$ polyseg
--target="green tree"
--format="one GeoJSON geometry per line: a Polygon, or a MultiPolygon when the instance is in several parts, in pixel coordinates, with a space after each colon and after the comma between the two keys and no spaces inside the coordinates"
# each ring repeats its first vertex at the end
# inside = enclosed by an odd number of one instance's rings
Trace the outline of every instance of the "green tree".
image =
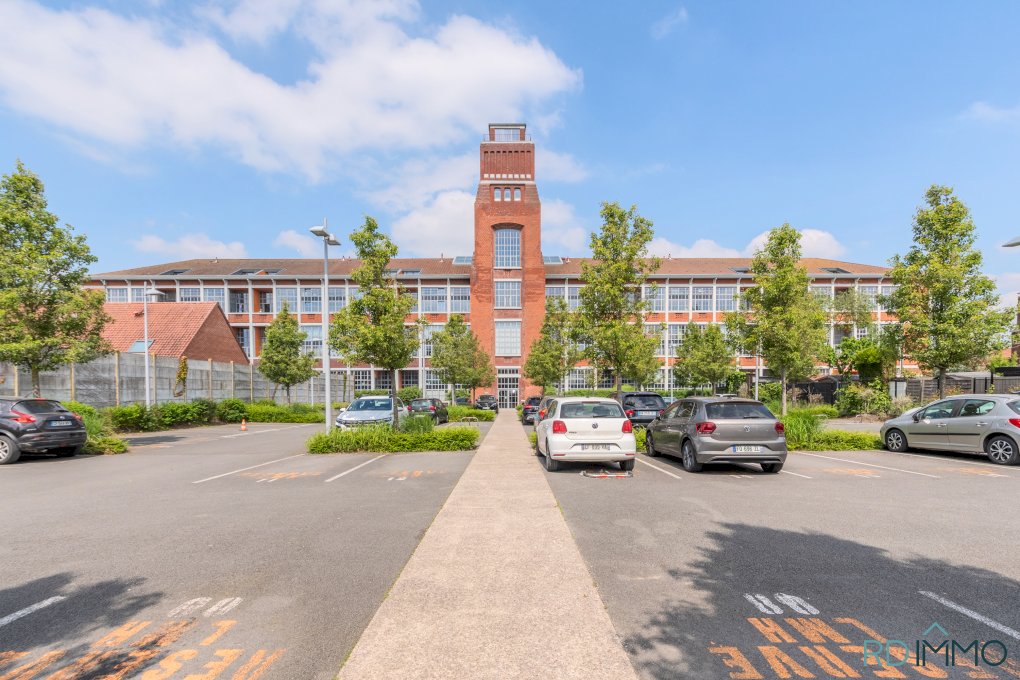
{"type": "Polygon", "coordinates": [[[313,377],[317,372],[314,366],[316,358],[313,354],[302,352],[307,333],[300,331],[296,318],[290,315],[285,302],[280,312],[270,325],[266,328],[265,337],[258,367],[260,372],[273,383],[284,387],[288,404],[291,404],[291,386],[305,382],[313,377]]]}
{"type": "Polygon", "coordinates": [[[856,329],[865,329],[868,335],[872,335],[876,325],[872,315],[874,304],[872,297],[864,294],[855,288],[850,288],[835,295],[831,303],[831,310],[834,324],[842,327],[852,332],[856,329]]]}
{"type": "Polygon", "coordinates": [[[658,268],[660,261],[656,258],[647,258],[648,246],[654,235],[652,222],[636,213],[636,205],[625,211],[618,203],[603,202],[601,210],[602,226],[598,233],[592,234],[590,242],[593,261],[582,263],[582,278],[585,283],[580,292],[580,304],[577,317],[577,336],[586,343],[585,356],[595,364],[613,371],[616,393],[619,397],[623,375],[639,383],[650,382],[659,366],[655,354],[660,338],[646,336],[642,327],[643,315],[649,307],[639,294],[648,274],[658,268]]]}
{"type": "Polygon", "coordinates": [[[719,325],[711,324],[702,329],[695,324],[689,323],[676,350],[677,361],[674,365],[674,375],[679,384],[694,386],[708,384],[714,387],[729,378],[733,370],[733,352],[719,325]]]}
{"type": "MultiPolygon", "coordinates": [[[[539,337],[533,342],[522,370],[523,375],[534,384],[541,386],[544,391],[555,385],[564,381],[567,374],[581,359],[583,355],[573,338],[573,319],[564,300],[559,297],[546,298],[546,311],[539,337]]],[[[562,390],[567,386],[563,384],[562,390]]]]}
{"type": "MultiPolygon", "coordinates": [[[[366,363],[392,371],[394,387],[398,384],[398,371],[407,366],[419,345],[417,330],[405,326],[405,319],[415,304],[414,298],[403,290],[389,272],[389,262],[398,252],[396,245],[385,235],[379,232],[378,223],[367,215],[364,224],[349,237],[361,262],[351,276],[362,294],[334,316],[330,331],[329,344],[349,363],[366,363]]],[[[396,399],[393,399],[393,425],[398,425],[396,399]]]]}
{"type": "Polygon", "coordinates": [[[916,211],[913,226],[913,245],[904,256],[897,255],[892,259],[890,275],[897,287],[889,298],[890,311],[896,315],[901,325],[904,351],[922,367],[937,373],[940,397],[945,397],[945,373],[952,368],[973,363],[1005,345],[1004,336],[1011,323],[1011,311],[997,309],[998,299],[993,281],[981,272],[982,253],[974,248],[976,233],[969,211],[949,187],[933,185],[925,193],[925,205],[916,211]]]}
{"type": "Polygon", "coordinates": [[[808,376],[813,372],[816,359],[822,354],[826,341],[826,313],[820,301],[810,292],[808,272],[800,263],[801,254],[800,233],[787,223],[770,231],[765,246],[753,256],[751,267],[756,285],[744,293],[752,312],[734,312],[729,314],[726,322],[745,347],[759,346],[766,365],[780,375],[782,390],[782,413],[786,415],[788,386],[791,381],[808,376]]]}
{"type": "Polygon", "coordinates": [[[104,298],[102,292],[83,288],[89,279],[88,266],[96,262],[83,235],[75,235],[69,225],[60,226],[56,215],[48,211],[43,182],[19,160],[13,173],[0,179],[0,240],[4,254],[0,261],[0,359],[30,370],[34,394],[40,395],[40,373],[73,362],[86,362],[113,350],[102,336],[102,330],[110,318],[103,310],[104,298]]]}
{"type": "Polygon", "coordinates": [[[826,346],[823,355],[824,361],[839,373],[840,378],[848,377],[856,369],[856,356],[869,342],[865,339],[859,339],[848,336],[843,338],[837,347],[826,346]]]}
{"type": "MultiPolygon", "coordinates": [[[[445,382],[452,385],[467,385],[473,390],[480,385],[491,384],[494,378],[490,357],[481,347],[477,339],[460,314],[453,314],[444,329],[432,335],[432,347],[431,366],[439,372],[445,382]]],[[[451,403],[456,403],[455,392],[451,396],[451,403]]]]}

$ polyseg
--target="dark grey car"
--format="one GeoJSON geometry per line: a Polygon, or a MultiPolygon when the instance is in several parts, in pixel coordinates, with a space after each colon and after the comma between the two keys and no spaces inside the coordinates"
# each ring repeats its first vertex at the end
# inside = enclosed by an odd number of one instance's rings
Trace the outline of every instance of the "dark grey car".
{"type": "Polygon", "coordinates": [[[1020,464],[1020,399],[1015,395],[971,394],[957,396],[937,401],[885,422],[881,429],[882,440],[890,451],[901,452],[910,448],[978,453],[985,453],[993,463],[1008,465],[1020,464]]]}
{"type": "Polygon", "coordinates": [[[680,456],[685,471],[698,473],[706,463],[758,463],[765,472],[778,473],[784,465],[787,454],[787,445],[783,426],[762,402],[746,399],[723,397],[691,397],[674,402],[648,426],[646,434],[646,448],[649,456],[664,454],[680,456]]]}

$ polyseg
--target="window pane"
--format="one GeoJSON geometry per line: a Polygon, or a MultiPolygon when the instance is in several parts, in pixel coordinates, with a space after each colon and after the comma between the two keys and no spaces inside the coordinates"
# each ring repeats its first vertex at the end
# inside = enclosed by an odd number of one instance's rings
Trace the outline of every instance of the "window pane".
{"type": "Polygon", "coordinates": [[[712,287],[707,286],[703,287],[693,287],[693,311],[712,311],[712,287]]]}
{"type": "Polygon", "coordinates": [[[201,290],[197,287],[182,287],[180,290],[180,302],[197,302],[201,301],[201,290]]]}
{"type": "Polygon", "coordinates": [[[552,297],[564,299],[566,294],[564,286],[550,286],[546,285],[545,294],[548,299],[552,297]]]}
{"type": "Polygon", "coordinates": [[[665,311],[665,305],[666,287],[659,285],[647,285],[644,290],[644,299],[649,302],[649,310],[656,312],[665,311]]]}
{"type": "Polygon", "coordinates": [[[321,313],[321,288],[317,287],[306,287],[301,289],[301,297],[302,311],[305,313],[321,313]]]}
{"type": "Polygon", "coordinates": [[[520,268],[520,231],[516,229],[498,229],[495,231],[494,250],[494,266],[497,268],[520,268]]]}
{"type": "Polygon", "coordinates": [[[738,288],[735,286],[719,286],[717,289],[717,311],[735,311],[737,307],[737,294],[738,288]]]}
{"type": "Polygon", "coordinates": [[[440,331],[444,328],[444,324],[429,324],[422,329],[422,340],[420,350],[421,356],[426,357],[431,357],[432,353],[432,338],[433,334],[440,331]]]}
{"type": "Polygon", "coordinates": [[[520,188],[515,188],[514,191],[514,201],[520,201],[522,196],[520,188]]]}
{"type": "Polygon", "coordinates": [[[222,309],[225,305],[225,289],[220,287],[215,287],[213,288],[204,288],[205,297],[205,301],[218,303],[222,309]]]}
{"type": "Polygon", "coordinates": [[[322,327],[318,324],[312,325],[299,325],[300,331],[307,334],[302,346],[303,353],[312,353],[316,356],[321,355],[322,345],[321,341],[322,335],[322,327]]]}
{"type": "Polygon", "coordinates": [[[569,286],[568,289],[567,306],[570,311],[575,311],[579,308],[580,302],[579,294],[582,286],[569,286]]]}
{"type": "Polygon", "coordinates": [[[106,291],[106,298],[107,302],[128,302],[128,289],[122,287],[120,288],[108,288],[106,291]]]}
{"type": "Polygon", "coordinates": [[[447,308],[446,302],[447,290],[445,286],[441,287],[436,287],[422,286],[420,294],[420,308],[423,313],[445,313],[447,308]]]}
{"type": "Polygon", "coordinates": [[[247,313],[248,309],[248,295],[246,291],[230,291],[230,313],[247,313]]]}
{"type": "Polygon", "coordinates": [[[451,298],[451,312],[458,313],[466,313],[470,312],[470,286],[451,286],[450,290],[451,298]]]}
{"type": "Polygon", "coordinates": [[[495,308],[521,308],[521,281],[495,281],[495,308]]]}
{"type": "Polygon", "coordinates": [[[344,287],[330,287],[328,290],[329,297],[328,306],[328,312],[333,313],[342,310],[346,305],[346,293],[344,287]]]}
{"type": "Polygon", "coordinates": [[[290,314],[295,314],[298,312],[297,297],[297,289],[292,287],[276,288],[276,313],[281,312],[285,303],[290,314]]]}
{"type": "Polygon", "coordinates": [[[493,197],[494,201],[502,201],[502,192],[501,188],[497,187],[493,189],[493,197]]]}
{"type": "Polygon", "coordinates": [[[273,295],[271,291],[261,291],[259,294],[259,313],[273,313],[273,295]]]}
{"type": "Polygon", "coordinates": [[[500,320],[495,322],[495,354],[498,356],[520,356],[521,352],[521,321],[512,321],[500,320]]]}
{"type": "Polygon", "coordinates": [[[688,311],[689,307],[689,296],[690,290],[688,286],[671,286],[669,289],[669,307],[670,311],[688,311]]]}

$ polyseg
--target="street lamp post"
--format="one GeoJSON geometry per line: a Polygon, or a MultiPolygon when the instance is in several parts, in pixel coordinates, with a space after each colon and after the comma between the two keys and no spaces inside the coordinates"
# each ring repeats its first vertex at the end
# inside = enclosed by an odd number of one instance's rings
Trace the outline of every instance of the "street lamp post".
{"type": "Polygon", "coordinates": [[[311,227],[310,232],[323,240],[323,277],[321,307],[321,317],[322,321],[321,340],[322,354],[321,358],[325,389],[324,395],[326,429],[328,433],[332,427],[331,374],[331,369],[328,344],[329,332],[328,247],[340,245],[339,240],[328,232],[327,221],[324,217],[322,225],[311,227]]]}
{"type": "Polygon", "coordinates": [[[143,290],[143,325],[144,365],[145,397],[146,408],[148,408],[152,406],[150,372],[149,345],[148,320],[147,308],[150,295],[153,302],[157,302],[163,295],[163,293],[153,288],[147,288],[143,290]]]}

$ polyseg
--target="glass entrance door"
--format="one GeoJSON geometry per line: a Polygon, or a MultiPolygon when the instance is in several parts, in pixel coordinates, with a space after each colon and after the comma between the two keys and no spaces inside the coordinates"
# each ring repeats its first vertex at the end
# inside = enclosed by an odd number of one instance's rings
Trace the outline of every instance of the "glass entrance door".
{"type": "Polygon", "coordinates": [[[518,368],[497,368],[497,397],[500,408],[506,408],[511,409],[516,408],[519,401],[519,387],[520,377],[518,368]]]}

